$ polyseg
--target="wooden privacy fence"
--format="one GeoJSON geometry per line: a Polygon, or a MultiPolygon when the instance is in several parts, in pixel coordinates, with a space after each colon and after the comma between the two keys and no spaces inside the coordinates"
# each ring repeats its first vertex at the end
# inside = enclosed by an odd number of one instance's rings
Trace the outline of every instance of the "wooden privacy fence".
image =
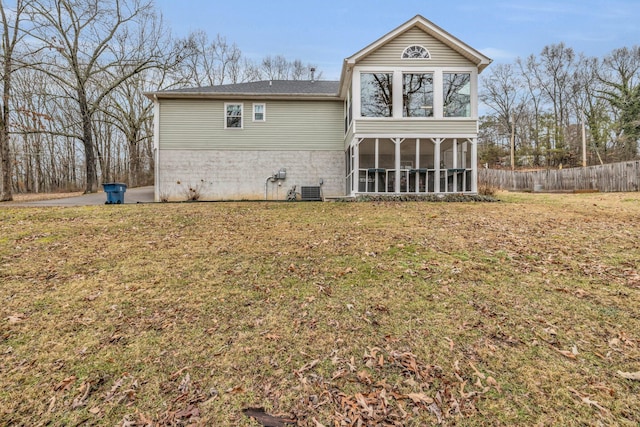
{"type": "Polygon", "coordinates": [[[640,160],[580,168],[572,168],[556,170],[544,170],[523,172],[491,169],[478,169],[478,180],[479,186],[488,186],[506,190],[525,191],[568,191],[595,190],[603,192],[619,192],[640,191],[640,160]]]}

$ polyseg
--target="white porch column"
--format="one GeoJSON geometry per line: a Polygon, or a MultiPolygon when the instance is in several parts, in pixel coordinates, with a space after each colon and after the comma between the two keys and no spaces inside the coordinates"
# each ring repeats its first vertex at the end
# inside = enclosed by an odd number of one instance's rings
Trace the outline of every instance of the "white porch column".
{"type": "Polygon", "coordinates": [[[353,157],[354,155],[353,164],[353,175],[351,192],[352,194],[359,191],[360,174],[359,167],[359,145],[362,139],[355,139],[353,143],[353,157]]]}
{"type": "Polygon", "coordinates": [[[440,150],[442,139],[440,138],[433,139],[434,147],[434,164],[435,172],[434,183],[434,192],[437,193],[441,192],[440,186],[441,170],[440,172],[441,155],[440,150]]]}
{"type": "MultiPolygon", "coordinates": [[[[376,168],[376,172],[374,172],[374,192],[378,192],[378,183],[379,179],[378,175],[379,173],[377,170],[379,167],[379,139],[377,138],[375,139],[375,143],[374,158],[375,156],[374,165],[375,170],[376,168]]],[[[369,191],[368,188],[368,182],[369,176],[367,172],[367,191],[369,191]]]]}
{"type": "Polygon", "coordinates": [[[400,176],[401,170],[400,171],[401,164],[400,160],[401,152],[401,144],[403,140],[399,138],[393,138],[392,140],[395,145],[395,165],[394,165],[396,172],[395,171],[394,190],[395,194],[400,192],[400,180],[401,180],[400,176]]]}
{"type": "Polygon", "coordinates": [[[417,169],[420,169],[420,140],[418,137],[415,142],[415,154],[416,152],[415,160],[415,164],[414,185],[414,189],[416,193],[420,193],[420,174],[417,169]]]}
{"type": "MultiPolygon", "coordinates": [[[[457,139],[453,138],[453,169],[457,169],[458,167],[458,144],[457,139]]],[[[457,179],[458,173],[456,170],[452,175],[452,186],[453,184],[452,190],[454,193],[458,191],[457,186],[457,179]]],[[[447,177],[447,182],[448,180],[448,175],[447,177]]]]}
{"type": "Polygon", "coordinates": [[[471,191],[477,194],[478,188],[478,171],[477,148],[477,138],[470,139],[471,151],[471,164],[470,166],[472,170],[471,175],[471,191]]]}

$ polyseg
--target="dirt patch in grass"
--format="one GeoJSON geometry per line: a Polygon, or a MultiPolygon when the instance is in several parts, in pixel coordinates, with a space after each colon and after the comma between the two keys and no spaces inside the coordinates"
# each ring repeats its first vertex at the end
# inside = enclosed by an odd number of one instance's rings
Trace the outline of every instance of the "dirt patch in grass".
{"type": "Polygon", "coordinates": [[[13,193],[13,201],[18,202],[27,202],[47,200],[51,200],[60,199],[79,196],[83,194],[82,192],[67,192],[63,193],[13,193]]]}
{"type": "Polygon", "coordinates": [[[427,203],[423,202],[171,204],[66,208],[6,208],[0,212],[0,425],[260,425],[246,414],[310,426],[371,425],[639,425],[640,341],[640,194],[537,195],[501,193],[501,203],[427,203]]]}

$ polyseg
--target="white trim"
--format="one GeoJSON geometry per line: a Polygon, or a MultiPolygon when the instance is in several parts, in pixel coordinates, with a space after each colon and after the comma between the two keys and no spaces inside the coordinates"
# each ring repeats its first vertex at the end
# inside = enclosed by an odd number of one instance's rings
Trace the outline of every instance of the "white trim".
{"type": "Polygon", "coordinates": [[[244,103],[240,102],[225,102],[224,105],[223,115],[224,125],[224,129],[234,130],[243,129],[244,127],[244,103]],[[229,105],[240,105],[241,109],[240,123],[240,127],[228,127],[227,124],[227,106],[231,106],[229,105]]]}
{"type": "Polygon", "coordinates": [[[154,116],[153,125],[154,129],[153,142],[154,149],[159,149],[160,145],[160,103],[158,99],[155,99],[153,105],[153,118],[154,116]]]}
{"type": "Polygon", "coordinates": [[[154,129],[153,142],[154,148],[153,146],[154,168],[154,202],[160,202],[160,162],[160,148],[159,150],[160,142],[160,101],[156,98],[154,98],[154,116],[153,123],[154,129]]]}
{"type": "Polygon", "coordinates": [[[403,119],[403,73],[394,72],[392,76],[392,117],[395,119],[403,119]]]}
{"type": "Polygon", "coordinates": [[[355,124],[356,118],[361,118],[361,81],[360,72],[352,72],[352,87],[351,91],[352,103],[353,112],[352,110],[353,117],[352,118],[355,124]],[[354,93],[357,89],[357,95],[354,93]]]}
{"type": "Polygon", "coordinates": [[[252,121],[255,122],[266,122],[266,103],[253,103],[252,106],[252,121]],[[262,112],[263,118],[261,119],[256,119],[256,112],[255,110],[256,106],[260,106],[264,107],[262,112]]]}
{"type": "Polygon", "coordinates": [[[477,134],[463,134],[459,133],[445,134],[415,133],[409,134],[400,133],[396,132],[391,134],[381,134],[377,133],[373,134],[354,134],[353,139],[373,139],[377,138],[382,139],[402,138],[407,139],[417,138],[424,139],[442,139],[440,140],[458,138],[458,139],[467,138],[477,138],[477,134]]]}

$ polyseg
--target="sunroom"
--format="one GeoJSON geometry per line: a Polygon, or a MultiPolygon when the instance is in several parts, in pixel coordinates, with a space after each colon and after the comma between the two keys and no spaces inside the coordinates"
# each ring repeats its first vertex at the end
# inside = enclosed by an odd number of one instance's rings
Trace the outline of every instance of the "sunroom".
{"type": "Polygon", "coordinates": [[[492,60],[419,15],[345,60],[341,78],[340,96],[344,99],[345,149],[345,174],[346,194],[352,196],[363,194],[382,194],[477,193],[478,83],[478,75],[492,60]]]}
{"type": "Polygon", "coordinates": [[[346,189],[347,194],[378,193],[392,193],[396,194],[409,193],[419,194],[438,193],[477,193],[476,182],[475,155],[475,138],[387,138],[372,138],[355,139],[347,151],[346,166],[347,166],[346,189]]]}
{"type": "Polygon", "coordinates": [[[397,69],[390,72],[373,72],[366,69],[355,70],[353,77],[353,90],[348,93],[345,108],[347,138],[346,161],[346,193],[352,195],[366,193],[477,193],[476,181],[477,139],[477,112],[476,99],[477,75],[473,69],[443,70],[438,68],[422,71],[397,69]]]}

